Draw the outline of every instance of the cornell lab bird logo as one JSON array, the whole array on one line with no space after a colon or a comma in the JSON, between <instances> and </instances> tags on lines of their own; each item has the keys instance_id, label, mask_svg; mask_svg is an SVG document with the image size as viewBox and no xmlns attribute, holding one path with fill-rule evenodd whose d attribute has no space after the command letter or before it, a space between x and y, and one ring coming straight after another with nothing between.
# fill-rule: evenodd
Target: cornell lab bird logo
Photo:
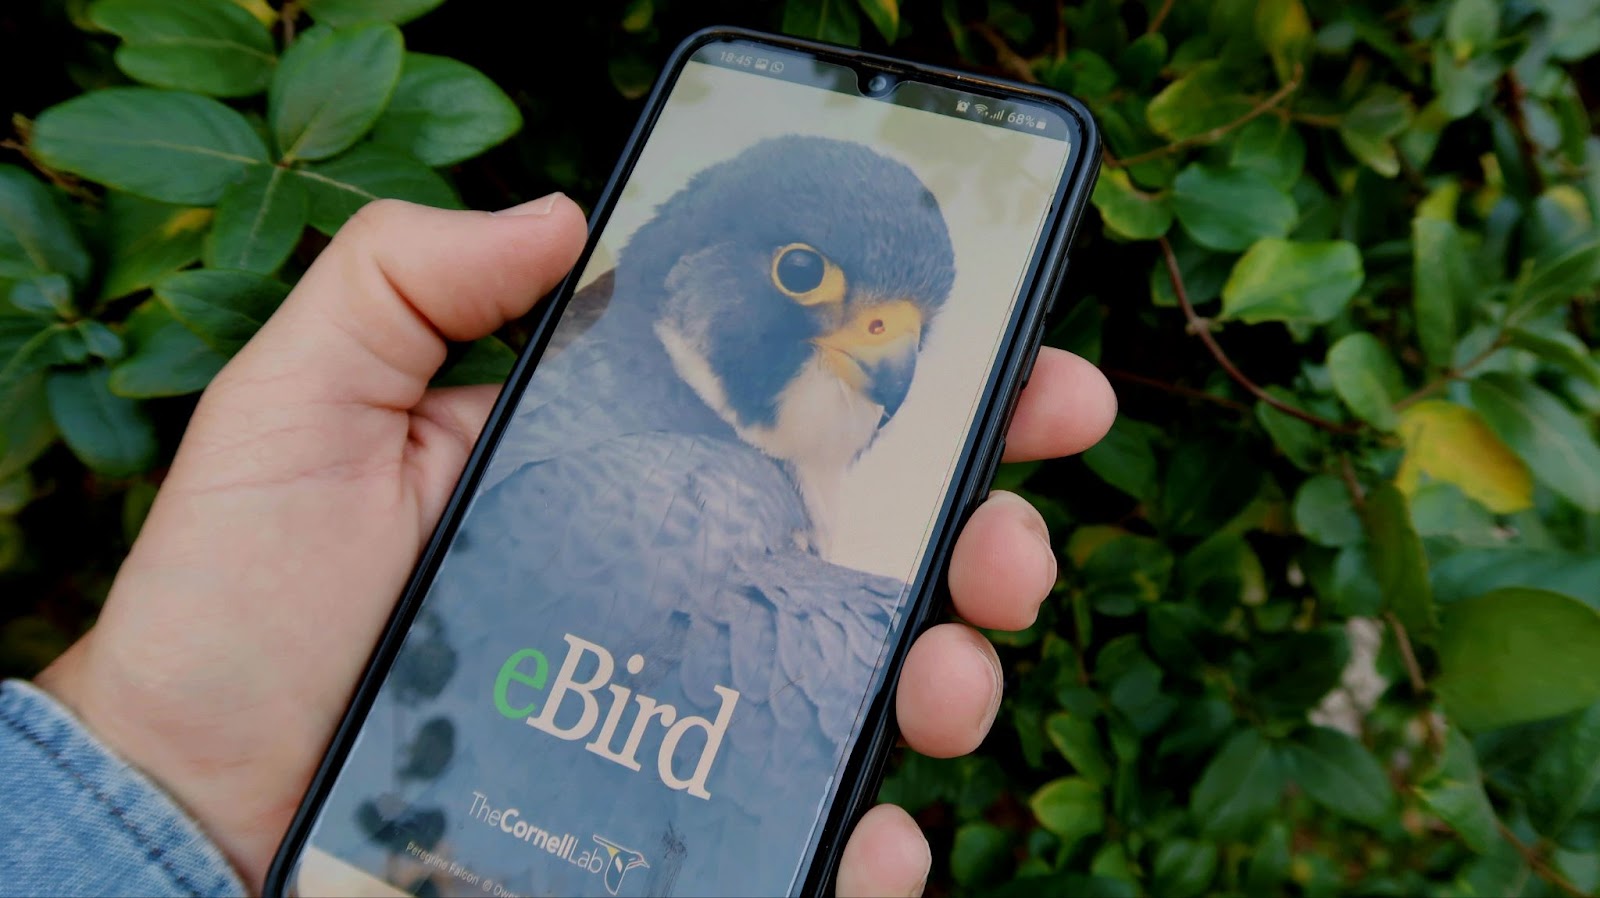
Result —
<instances>
[{"instance_id":1,"label":"cornell lab bird logo","mask_svg":"<svg viewBox=\"0 0 1600 898\"><path fill-rule=\"evenodd\" d=\"M902 408L954 277L954 254L940 205L911 169L858 143L798 135L768 139L699 172L626 240L616 264L574 296L498 444L425 605L445 649L409 640L396 665L429 668L431 658L461 659L434 696L394 708L396 722L448 718L461 752L426 789L445 806L494 770L523 806L651 850L651 864L629 880L629 894L755 894L789 890L810 844L898 617L906 583L829 562L846 473ZM631 769L533 729L520 737L485 698L501 661L527 646L555 651L566 633L604 644L619 662L615 686L652 699L661 717L619 702L612 746L627 744L641 763ZM718 683L741 694L707 780L708 800L666 787L656 770L671 715L706 715L719 707ZM407 729L369 726L364 734L376 783ZM687 778L707 739L690 734L666 753L674 777ZM586 886L527 859L529 880L547 890L574 892ZM606 886L615 893L635 857L614 845ZM551 713L558 726L575 726L584 709L571 695ZM622 661L636 654L645 662L621 672ZM527 693L542 709L551 695Z\"/></svg>"},{"instance_id":2,"label":"cornell lab bird logo","mask_svg":"<svg viewBox=\"0 0 1600 898\"><path fill-rule=\"evenodd\" d=\"M614 896L618 894L623 878L627 872L640 867L648 868L649 865L641 853L621 846L598 835L593 835L593 840L605 849L609 857L604 873L604 882L609 893Z\"/></svg>"}]
</instances>

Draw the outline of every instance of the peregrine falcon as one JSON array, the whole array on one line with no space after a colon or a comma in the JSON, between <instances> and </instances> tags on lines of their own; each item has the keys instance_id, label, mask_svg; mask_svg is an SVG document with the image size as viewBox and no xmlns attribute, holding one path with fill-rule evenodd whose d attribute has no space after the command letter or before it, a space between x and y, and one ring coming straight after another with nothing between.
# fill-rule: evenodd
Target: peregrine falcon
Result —
<instances>
[{"instance_id":1,"label":"peregrine falcon","mask_svg":"<svg viewBox=\"0 0 1600 898\"><path fill-rule=\"evenodd\" d=\"M899 613L905 583L827 561L844 475L902 406L930 327L952 288L954 252L938 202L911 169L857 143L797 135L768 139L698 173L628 239L614 268L576 295L510 420L324 814L313 841L393 870L410 846L472 862L509 890L574 894L756 894L792 888ZM518 809L518 820L608 851L605 879L569 856L564 863L488 828L479 807ZM329 842L357 820L364 847ZM591 745L547 737L585 725ZM433 889L473 891L447 876L432 875ZM539 650L539 668L514 662L526 649ZM713 756L716 765L692 771L694 759ZM581 681L588 694L556 688Z\"/></svg>"}]
</instances>

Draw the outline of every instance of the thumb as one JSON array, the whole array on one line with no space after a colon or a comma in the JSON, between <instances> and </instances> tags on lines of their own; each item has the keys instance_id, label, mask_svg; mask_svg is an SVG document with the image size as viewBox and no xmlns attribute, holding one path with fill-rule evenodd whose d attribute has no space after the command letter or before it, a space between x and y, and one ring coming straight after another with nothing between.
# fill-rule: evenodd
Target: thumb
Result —
<instances>
[{"instance_id":1,"label":"thumb","mask_svg":"<svg viewBox=\"0 0 1600 898\"><path fill-rule=\"evenodd\" d=\"M553 194L498 213L443 210L391 200L370 202L345 224L279 309L218 377L223 381L272 385L269 394L296 403L352 404L406 410L421 400L429 380L446 358L447 342L483 338L508 321L522 316L570 270L582 248L586 231L582 211L566 196Z\"/></svg>"}]
</instances>

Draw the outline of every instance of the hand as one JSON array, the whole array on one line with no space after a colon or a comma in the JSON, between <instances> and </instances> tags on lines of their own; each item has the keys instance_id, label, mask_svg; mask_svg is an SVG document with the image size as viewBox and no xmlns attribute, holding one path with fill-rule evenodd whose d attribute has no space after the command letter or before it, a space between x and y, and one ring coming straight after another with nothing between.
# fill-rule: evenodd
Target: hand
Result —
<instances>
[{"instance_id":1,"label":"hand","mask_svg":"<svg viewBox=\"0 0 1600 898\"><path fill-rule=\"evenodd\" d=\"M351 219L257 336L222 370L202 397L162 489L115 582L98 624L38 679L116 751L150 775L187 808L257 890L383 625L444 505L496 396L493 386L428 390L428 381L445 359L447 341L478 339L525 312L571 268L585 239L584 216L573 202L556 194L497 214L436 210L390 201L372 203ZM993 721L1002 689L996 651L971 627L946 623L923 634L911 651L896 707L905 742L928 755L953 756L975 749ZM959 614L976 626L1015 629L1030 624L1056 576L1043 520L1023 499L997 492L977 511L955 546L950 585ZM1046 349L1023 396L1007 442L1010 461L1080 452L1103 435L1113 419L1115 400L1106 381L1086 361ZM863 818L846 849L837 884L841 894L910 894L920 890L930 864L927 843L905 811L882 805Z\"/></svg>"}]
</instances>

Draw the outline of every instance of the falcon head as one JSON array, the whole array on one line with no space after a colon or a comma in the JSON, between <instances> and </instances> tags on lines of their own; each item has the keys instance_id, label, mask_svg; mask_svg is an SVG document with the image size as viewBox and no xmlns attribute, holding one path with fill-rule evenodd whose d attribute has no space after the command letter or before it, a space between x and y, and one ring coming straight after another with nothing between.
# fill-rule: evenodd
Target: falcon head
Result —
<instances>
[{"instance_id":1,"label":"falcon head","mask_svg":"<svg viewBox=\"0 0 1600 898\"><path fill-rule=\"evenodd\" d=\"M617 294L659 297L652 326L671 356L677 373L751 445L802 468L842 469L856 458L900 407L907 394L930 323L947 298L954 275L952 246L936 199L910 169L859 144L816 137L788 136L762 141L732 159L702 170L630 239L617 264Z\"/></svg>"}]
</instances>

